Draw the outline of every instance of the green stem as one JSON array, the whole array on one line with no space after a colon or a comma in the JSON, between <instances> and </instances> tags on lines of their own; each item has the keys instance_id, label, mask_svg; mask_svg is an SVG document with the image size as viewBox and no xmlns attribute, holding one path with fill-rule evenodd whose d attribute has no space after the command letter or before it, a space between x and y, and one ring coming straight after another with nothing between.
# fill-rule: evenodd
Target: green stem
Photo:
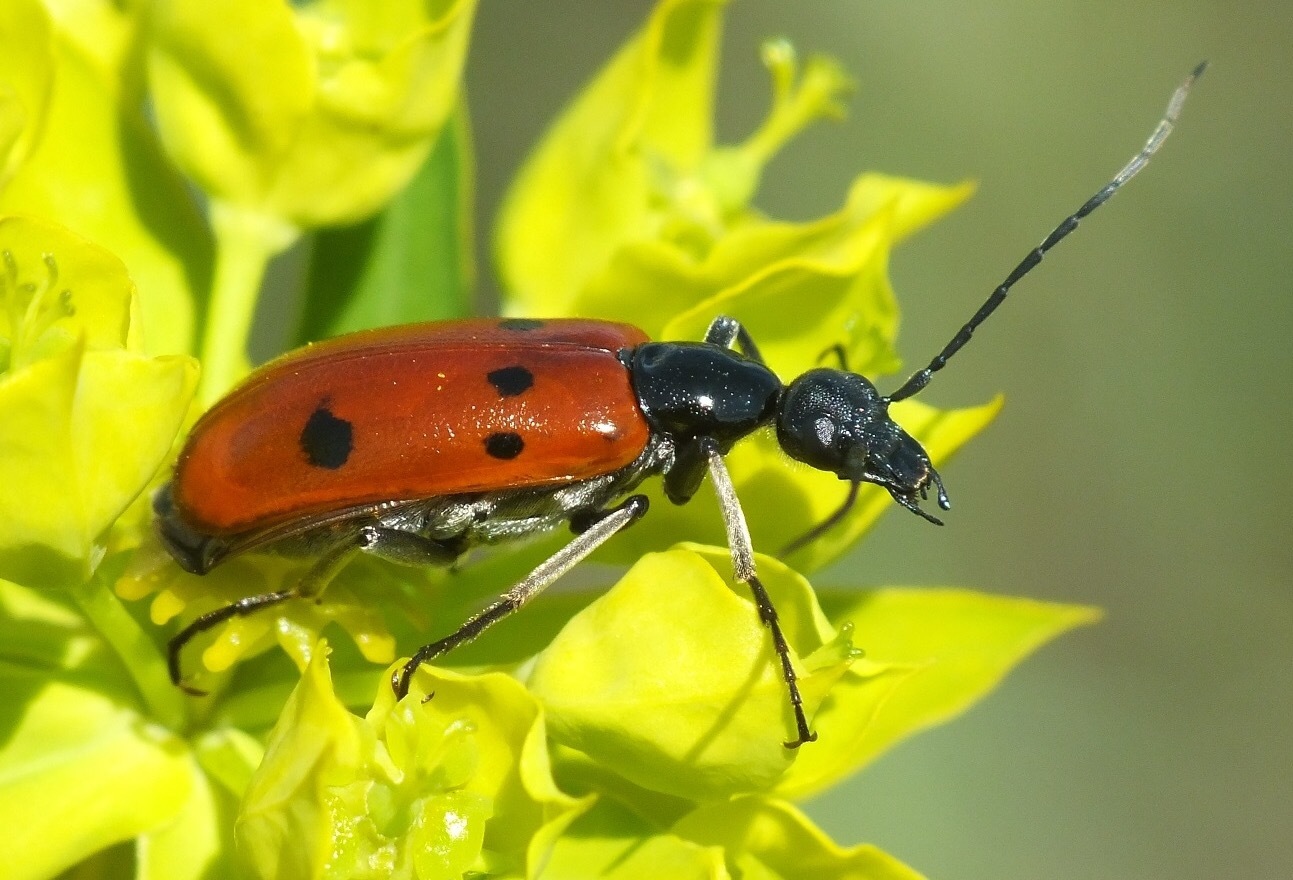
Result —
<instances>
[{"instance_id":1,"label":"green stem","mask_svg":"<svg viewBox=\"0 0 1293 880\"><path fill-rule=\"evenodd\" d=\"M246 348L261 285L269 260L292 244L300 232L282 220L226 203L212 202L211 221L217 244L215 270L200 354L203 370L198 397L203 406L208 405L225 392L248 368Z\"/></svg>"},{"instance_id":2,"label":"green stem","mask_svg":"<svg viewBox=\"0 0 1293 880\"><path fill-rule=\"evenodd\" d=\"M112 590L98 578L93 579L72 590L72 596L83 613L99 634L118 656L136 685L151 717L172 730L181 731L188 720L184 694L170 682L165 663L154 642L127 611Z\"/></svg>"}]
</instances>

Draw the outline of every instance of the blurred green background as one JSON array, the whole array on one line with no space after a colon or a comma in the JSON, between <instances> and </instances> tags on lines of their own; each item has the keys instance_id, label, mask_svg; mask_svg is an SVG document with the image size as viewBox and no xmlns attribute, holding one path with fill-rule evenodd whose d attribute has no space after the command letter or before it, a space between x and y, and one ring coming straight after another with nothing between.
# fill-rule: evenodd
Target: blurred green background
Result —
<instances>
[{"instance_id":1,"label":"blurred green background","mask_svg":"<svg viewBox=\"0 0 1293 880\"><path fill-rule=\"evenodd\" d=\"M853 174L869 168L945 182L974 178L982 185L972 202L897 252L892 272L904 314L902 351L913 368L933 354L1031 245L1107 180L1143 144L1177 83L1203 57L1214 63L1188 103L1178 131L1149 168L1052 255L923 397L940 406L969 405L1006 391L1007 407L995 425L943 472L955 506L941 530L895 509L850 561L815 579L822 584L950 584L1104 607L1107 620L1045 649L964 718L916 738L808 809L840 842L875 841L937 880L1108 878L1293 878L1293 565L1293 545L1283 503L1293 485L1286 445L1293 374L1289 229L1293 214L1293 5L1271 3L957 2L886 3L741 1L729 11L719 133L735 141L757 124L769 97L756 49L765 36L786 35L804 52L826 52L841 60L860 84L847 123L815 127L772 164L758 204L774 216L804 219L836 208ZM477 141L482 248L505 182L558 108L643 18L649 3L542 2L483 4L468 79Z\"/></svg>"}]
</instances>

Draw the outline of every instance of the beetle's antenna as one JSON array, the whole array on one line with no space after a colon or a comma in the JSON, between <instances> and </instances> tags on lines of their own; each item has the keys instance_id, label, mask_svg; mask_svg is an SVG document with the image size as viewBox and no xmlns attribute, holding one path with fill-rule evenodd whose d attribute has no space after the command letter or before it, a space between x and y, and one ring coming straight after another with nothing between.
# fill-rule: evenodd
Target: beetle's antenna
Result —
<instances>
[{"instance_id":1,"label":"beetle's antenna","mask_svg":"<svg viewBox=\"0 0 1293 880\"><path fill-rule=\"evenodd\" d=\"M1209 64L1205 61L1199 64L1173 94L1165 114L1141 151L1119 171L1115 177L1076 211L1060 223L1037 247L1032 250L993 292L973 316L927 366L913 375L896 391L887 397L889 401L899 401L915 395L925 388L935 373L970 340L975 330L998 308L1014 285L1040 263L1045 254L1074 230L1082 220L1106 201L1145 166L1173 130L1184 102L1193 84L1204 72Z\"/></svg>"}]
</instances>

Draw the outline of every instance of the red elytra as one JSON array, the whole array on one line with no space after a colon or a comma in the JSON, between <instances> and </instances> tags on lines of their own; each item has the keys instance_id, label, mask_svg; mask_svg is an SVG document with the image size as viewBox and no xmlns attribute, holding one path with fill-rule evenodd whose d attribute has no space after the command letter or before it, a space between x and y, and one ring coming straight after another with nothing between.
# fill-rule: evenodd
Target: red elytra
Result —
<instances>
[{"instance_id":1,"label":"red elytra","mask_svg":"<svg viewBox=\"0 0 1293 880\"><path fill-rule=\"evenodd\" d=\"M626 466L642 453L650 434L618 352L647 341L644 332L632 326L598 321L474 319L372 330L316 344L265 365L199 420L177 462L173 490L176 507L190 525L206 534L227 536L369 503L564 483Z\"/></svg>"}]
</instances>

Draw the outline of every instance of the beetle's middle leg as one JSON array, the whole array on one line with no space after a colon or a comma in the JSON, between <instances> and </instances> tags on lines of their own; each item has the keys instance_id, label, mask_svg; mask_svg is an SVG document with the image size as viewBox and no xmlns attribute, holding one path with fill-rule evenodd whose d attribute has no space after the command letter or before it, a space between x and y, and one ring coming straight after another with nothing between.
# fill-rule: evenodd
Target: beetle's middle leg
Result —
<instances>
[{"instance_id":1,"label":"beetle's middle leg","mask_svg":"<svg viewBox=\"0 0 1293 880\"><path fill-rule=\"evenodd\" d=\"M649 499L644 495L633 495L616 507L602 511L589 511L581 514L573 525L578 535L568 544L539 565L525 578L482 611L445 638L422 647L392 675L392 687L400 700L407 695L412 677L418 667L464 643L472 641L495 623L517 610L585 558L607 540L646 514Z\"/></svg>"}]
</instances>

